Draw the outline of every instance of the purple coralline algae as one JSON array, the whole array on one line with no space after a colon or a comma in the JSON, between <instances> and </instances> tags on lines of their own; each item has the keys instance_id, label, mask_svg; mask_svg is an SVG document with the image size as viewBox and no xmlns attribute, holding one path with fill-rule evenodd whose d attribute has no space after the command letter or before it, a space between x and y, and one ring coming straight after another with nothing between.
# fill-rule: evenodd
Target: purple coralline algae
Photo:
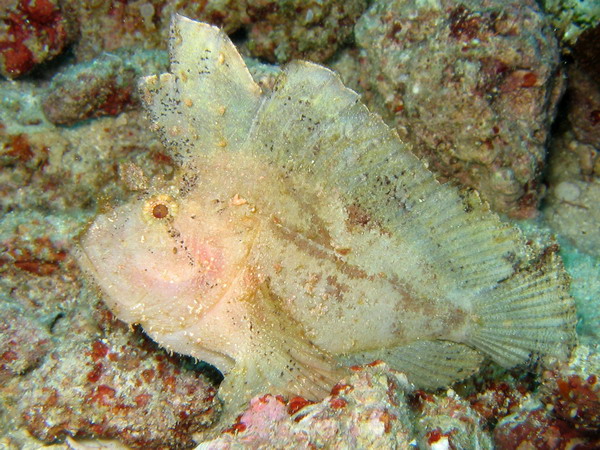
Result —
<instances>
[{"instance_id":1,"label":"purple coralline algae","mask_svg":"<svg viewBox=\"0 0 600 450\"><path fill-rule=\"evenodd\" d=\"M563 86L557 41L544 15L533 0L519 1L469 0L459 4L451 1L427 2L398 0L391 2L375 2L357 23L355 34L360 53L361 82L369 105L384 113L390 123L395 124L401 136L412 144L413 151L426 159L443 180L452 179L477 189L495 210L520 218L535 216L541 189L539 184L549 130Z\"/></svg>"}]
</instances>

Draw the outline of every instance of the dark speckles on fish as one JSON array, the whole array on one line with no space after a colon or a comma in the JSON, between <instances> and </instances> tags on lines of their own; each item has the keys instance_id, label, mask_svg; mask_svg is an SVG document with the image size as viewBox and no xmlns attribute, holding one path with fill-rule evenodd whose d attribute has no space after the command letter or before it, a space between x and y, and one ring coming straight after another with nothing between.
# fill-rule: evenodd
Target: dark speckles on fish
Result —
<instances>
[{"instance_id":1,"label":"dark speckles on fish","mask_svg":"<svg viewBox=\"0 0 600 450\"><path fill-rule=\"evenodd\" d=\"M144 101L157 131L181 167L171 183L153 186L144 197L99 215L82 239L80 261L98 283L110 308L125 322L141 324L151 337L169 349L212 363L226 375L219 393L230 413L253 394L268 392L316 399L323 396L349 366L382 358L422 387L443 387L476 371L485 355L507 368L546 355L565 357L574 341L575 308L567 292L567 278L554 250L538 255L524 243L518 231L500 221L476 196L439 183L378 116L370 113L332 71L304 61L286 65L271 91L262 92L227 36L214 27L176 15L171 31L171 73L145 78L142 84Z\"/></svg>"}]
</instances>

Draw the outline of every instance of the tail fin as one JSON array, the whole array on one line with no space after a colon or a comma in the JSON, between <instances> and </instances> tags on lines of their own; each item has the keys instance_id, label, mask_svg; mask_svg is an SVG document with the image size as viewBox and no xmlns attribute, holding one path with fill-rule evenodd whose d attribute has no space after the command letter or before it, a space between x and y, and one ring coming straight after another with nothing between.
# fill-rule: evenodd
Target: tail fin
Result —
<instances>
[{"instance_id":1,"label":"tail fin","mask_svg":"<svg viewBox=\"0 0 600 450\"><path fill-rule=\"evenodd\" d=\"M488 355L496 362L505 367L511 367L523 363L530 362L541 356L547 355L566 358L576 341L575 329L576 319L574 304L567 291L569 283L560 259L553 249L544 253L537 262L526 269L517 272L509 278L498 283L495 288L486 293L482 293L480 298L474 302L473 311L476 320L467 337L467 343Z\"/></svg>"}]
</instances>

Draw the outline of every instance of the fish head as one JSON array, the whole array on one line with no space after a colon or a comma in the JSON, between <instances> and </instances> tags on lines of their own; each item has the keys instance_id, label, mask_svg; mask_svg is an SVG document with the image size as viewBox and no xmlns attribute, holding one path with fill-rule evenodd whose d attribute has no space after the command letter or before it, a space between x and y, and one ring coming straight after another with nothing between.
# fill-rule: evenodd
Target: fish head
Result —
<instances>
[{"instance_id":1,"label":"fish head","mask_svg":"<svg viewBox=\"0 0 600 450\"><path fill-rule=\"evenodd\" d=\"M238 196L223 192L206 191L201 188L184 196L167 189L158 189L98 215L83 236L77 253L80 264L101 289L105 301L118 318L130 324L141 324L149 335L172 350L193 355L219 366L223 366L206 354L207 348L219 348L218 337L212 336L208 328L220 323L224 334L231 319L219 304L233 301L256 287L248 273L252 270L249 261L253 240L259 228L251 206ZM195 342L192 346L188 338L181 340L182 335L194 336ZM194 345L205 349L191 352Z\"/></svg>"}]
</instances>

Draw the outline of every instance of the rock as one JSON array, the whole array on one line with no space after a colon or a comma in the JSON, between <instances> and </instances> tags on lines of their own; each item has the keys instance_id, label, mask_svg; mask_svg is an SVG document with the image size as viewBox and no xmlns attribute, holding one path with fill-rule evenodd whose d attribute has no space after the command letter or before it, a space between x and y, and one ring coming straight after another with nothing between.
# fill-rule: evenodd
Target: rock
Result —
<instances>
[{"instance_id":1,"label":"rock","mask_svg":"<svg viewBox=\"0 0 600 450\"><path fill-rule=\"evenodd\" d=\"M305 59L318 62L326 61L339 49L352 38L353 26L368 4L365 0L354 0L342 2L330 0L317 2L302 0L285 1L279 0L263 0L256 2L249 2L247 7L249 38L248 46L252 55L273 62L283 63L295 59Z\"/></svg>"},{"instance_id":2,"label":"rock","mask_svg":"<svg viewBox=\"0 0 600 450\"><path fill-rule=\"evenodd\" d=\"M137 82L140 76L158 72L166 69L167 59L165 52L155 51L141 51L136 53L128 51L119 51L109 54L103 54L90 62L77 64L60 73L54 77L42 102L42 108L47 119L51 122L58 125L71 125L90 118L108 115L116 115L139 104L139 96L137 88Z\"/></svg>"},{"instance_id":3,"label":"rock","mask_svg":"<svg viewBox=\"0 0 600 450\"><path fill-rule=\"evenodd\" d=\"M293 448L301 447L364 448L407 448L413 444L414 432L407 403L407 394L411 389L405 376L389 369L382 362L371 366L358 369L354 375L342 381L333 388L330 395L320 402L313 403L298 397L286 401L281 397L266 395L254 398L249 407L238 419L237 423L219 437L198 445L197 450L236 448L242 446L255 448L260 446L282 448L289 446Z\"/></svg>"},{"instance_id":4,"label":"rock","mask_svg":"<svg viewBox=\"0 0 600 450\"><path fill-rule=\"evenodd\" d=\"M600 360L599 345L595 344L591 347L580 345L575 349L569 362L558 364L553 368L544 372L542 380L542 401L553 413L558 418L570 424L574 430L590 433L600 433Z\"/></svg>"},{"instance_id":5,"label":"rock","mask_svg":"<svg viewBox=\"0 0 600 450\"><path fill-rule=\"evenodd\" d=\"M335 386L330 395L320 402L312 403L298 397L287 400L269 395L255 397L234 426L215 439L203 442L196 448L204 450L236 448L236 446L255 447L266 446L279 448L292 447L308 448L325 446L335 448L414 448L434 449L449 448L471 448L492 449L490 435L483 430L484 419L452 391L439 395L426 394L422 391L414 391L403 374L390 369L386 364L379 361L368 365L354 368L355 373Z\"/></svg>"},{"instance_id":6,"label":"rock","mask_svg":"<svg viewBox=\"0 0 600 450\"><path fill-rule=\"evenodd\" d=\"M53 58L63 51L71 39L70 32L71 26L62 12L57 0L19 0L15 2L4 2L0 7L0 74L8 78L16 78L28 73L40 64Z\"/></svg>"},{"instance_id":7,"label":"rock","mask_svg":"<svg viewBox=\"0 0 600 450\"><path fill-rule=\"evenodd\" d=\"M477 189L495 210L519 218L535 216L541 190L540 181L549 129L563 85L559 64L559 50L551 29L534 1L469 0L458 5L453 2L426 3L410 0L397 0L392 2L375 2L358 22L355 31L360 53L361 86L371 107L384 113L389 123L396 126L402 138L412 144L413 151L430 162L431 168L439 174L441 180L452 180Z\"/></svg>"}]
</instances>

